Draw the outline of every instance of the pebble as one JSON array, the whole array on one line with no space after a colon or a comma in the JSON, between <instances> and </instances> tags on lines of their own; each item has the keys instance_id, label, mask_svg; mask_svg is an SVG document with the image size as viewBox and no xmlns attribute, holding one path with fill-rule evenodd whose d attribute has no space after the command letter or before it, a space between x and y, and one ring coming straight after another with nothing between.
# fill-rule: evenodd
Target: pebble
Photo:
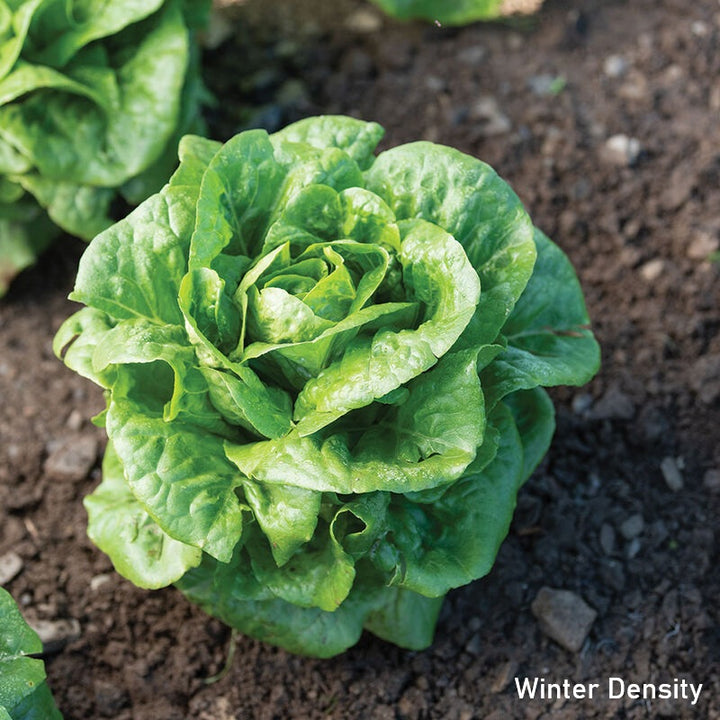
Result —
<instances>
[{"instance_id":1,"label":"pebble","mask_svg":"<svg viewBox=\"0 0 720 720\"><path fill-rule=\"evenodd\" d=\"M503 692L515 676L518 670L519 665L517 661L513 660L508 660L500 665L490 688L491 692L496 694Z\"/></svg>"},{"instance_id":2,"label":"pebble","mask_svg":"<svg viewBox=\"0 0 720 720\"><path fill-rule=\"evenodd\" d=\"M664 261L659 258L655 258L642 265L639 271L644 280L651 283L655 281L663 274L665 267Z\"/></svg>"},{"instance_id":3,"label":"pebble","mask_svg":"<svg viewBox=\"0 0 720 720\"><path fill-rule=\"evenodd\" d=\"M626 580L622 564L615 560L608 560L601 563L599 573L601 579L604 584L617 592L622 592L625 586Z\"/></svg>"},{"instance_id":4,"label":"pebble","mask_svg":"<svg viewBox=\"0 0 720 720\"><path fill-rule=\"evenodd\" d=\"M465 646L465 651L472 655L480 655L482 651L483 644L479 633L474 633Z\"/></svg>"},{"instance_id":5,"label":"pebble","mask_svg":"<svg viewBox=\"0 0 720 720\"><path fill-rule=\"evenodd\" d=\"M0 557L0 586L4 586L18 575L22 571L24 564L22 559L17 553L10 551Z\"/></svg>"},{"instance_id":6,"label":"pebble","mask_svg":"<svg viewBox=\"0 0 720 720\"><path fill-rule=\"evenodd\" d=\"M630 137L624 134L616 134L607 139L602 149L601 155L604 160L611 164L628 167L634 165L637 161L640 155L642 149L639 140Z\"/></svg>"},{"instance_id":7,"label":"pebble","mask_svg":"<svg viewBox=\"0 0 720 720\"><path fill-rule=\"evenodd\" d=\"M458 53L458 60L469 65L476 65L481 63L485 58L487 54L487 50L481 45L476 45L465 48Z\"/></svg>"},{"instance_id":8,"label":"pebble","mask_svg":"<svg viewBox=\"0 0 720 720\"><path fill-rule=\"evenodd\" d=\"M80 637L80 626L78 621L74 619L61 619L59 620L36 620L29 623L38 635L43 644L44 650L47 653L57 652L68 643Z\"/></svg>"},{"instance_id":9,"label":"pebble","mask_svg":"<svg viewBox=\"0 0 720 720\"><path fill-rule=\"evenodd\" d=\"M593 403L593 398L591 394L582 392L574 395L572 401L572 409L575 414L582 415L589 411Z\"/></svg>"},{"instance_id":10,"label":"pebble","mask_svg":"<svg viewBox=\"0 0 720 720\"><path fill-rule=\"evenodd\" d=\"M103 573L92 577L90 581L90 587L92 591L97 591L101 587L110 581L112 578L111 574Z\"/></svg>"},{"instance_id":11,"label":"pebble","mask_svg":"<svg viewBox=\"0 0 720 720\"><path fill-rule=\"evenodd\" d=\"M702 356L692 364L690 376L690 384L692 388L697 394L700 401L709 405L713 403L720 395L720 354L708 354Z\"/></svg>"},{"instance_id":12,"label":"pebble","mask_svg":"<svg viewBox=\"0 0 720 720\"><path fill-rule=\"evenodd\" d=\"M677 462L674 458L668 456L663 459L660 466L661 471L668 488L675 492L681 490L684 486L684 481Z\"/></svg>"},{"instance_id":13,"label":"pebble","mask_svg":"<svg viewBox=\"0 0 720 720\"><path fill-rule=\"evenodd\" d=\"M533 93L539 96L547 96L556 95L565 87L565 80L560 76L548 74L541 74L530 77L527 81L528 86Z\"/></svg>"},{"instance_id":14,"label":"pebble","mask_svg":"<svg viewBox=\"0 0 720 720\"><path fill-rule=\"evenodd\" d=\"M46 474L54 479L72 481L86 478L96 461L98 454L98 442L94 436L87 435L83 436L74 436L63 439L57 446L49 446L50 453L45 463L44 469Z\"/></svg>"},{"instance_id":15,"label":"pebble","mask_svg":"<svg viewBox=\"0 0 720 720\"><path fill-rule=\"evenodd\" d=\"M610 55L604 60L603 68L605 75L612 78L618 78L623 76L627 72L629 64L626 59L619 55Z\"/></svg>"},{"instance_id":16,"label":"pebble","mask_svg":"<svg viewBox=\"0 0 720 720\"><path fill-rule=\"evenodd\" d=\"M631 540L639 536L642 532L644 528L644 520L641 514L632 515L622 522L619 529L621 533L626 540Z\"/></svg>"},{"instance_id":17,"label":"pebble","mask_svg":"<svg viewBox=\"0 0 720 720\"><path fill-rule=\"evenodd\" d=\"M612 526L607 523L603 523L600 529L599 540L601 548L606 556L612 555L615 548L615 532Z\"/></svg>"},{"instance_id":18,"label":"pebble","mask_svg":"<svg viewBox=\"0 0 720 720\"><path fill-rule=\"evenodd\" d=\"M477 100L472 107L470 113L470 117L479 123L481 134L486 137L491 137L504 134L510 131L512 126L508 117L501 111L497 101L494 97L487 96Z\"/></svg>"},{"instance_id":19,"label":"pebble","mask_svg":"<svg viewBox=\"0 0 720 720\"><path fill-rule=\"evenodd\" d=\"M608 419L628 420L633 418L635 414L635 406L631 398L627 395L615 385L609 388L597 402L590 415L594 418L603 420Z\"/></svg>"},{"instance_id":20,"label":"pebble","mask_svg":"<svg viewBox=\"0 0 720 720\"><path fill-rule=\"evenodd\" d=\"M720 249L720 241L717 237L713 237L708 231L697 231L691 243L687 246L686 254L689 259L698 260L705 260L712 254L716 252Z\"/></svg>"},{"instance_id":21,"label":"pebble","mask_svg":"<svg viewBox=\"0 0 720 720\"><path fill-rule=\"evenodd\" d=\"M642 545L640 539L636 537L631 540L628 545L626 551L626 555L628 559L632 559L637 556L641 549Z\"/></svg>"},{"instance_id":22,"label":"pebble","mask_svg":"<svg viewBox=\"0 0 720 720\"><path fill-rule=\"evenodd\" d=\"M382 28L383 22L381 16L369 9L361 8L349 15L345 21L345 27L352 31L363 34L368 34L376 32Z\"/></svg>"},{"instance_id":23,"label":"pebble","mask_svg":"<svg viewBox=\"0 0 720 720\"><path fill-rule=\"evenodd\" d=\"M79 431L83 424L84 418L81 412L77 409L73 409L69 415L66 421L66 426L70 429L74 431Z\"/></svg>"},{"instance_id":24,"label":"pebble","mask_svg":"<svg viewBox=\"0 0 720 720\"><path fill-rule=\"evenodd\" d=\"M578 652L581 648L597 615L596 611L585 603L581 597L571 591L542 587L531 606L531 610L539 622L541 630L563 647L573 652Z\"/></svg>"},{"instance_id":25,"label":"pebble","mask_svg":"<svg viewBox=\"0 0 720 720\"><path fill-rule=\"evenodd\" d=\"M720 469L711 469L704 474L703 481L703 487L711 492L715 493L720 492Z\"/></svg>"}]
</instances>

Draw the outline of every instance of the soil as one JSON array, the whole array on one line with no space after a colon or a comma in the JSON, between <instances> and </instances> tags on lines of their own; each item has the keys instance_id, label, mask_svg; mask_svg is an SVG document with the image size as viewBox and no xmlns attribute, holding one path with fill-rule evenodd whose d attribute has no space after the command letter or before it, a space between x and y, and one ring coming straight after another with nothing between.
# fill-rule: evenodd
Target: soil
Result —
<instances>
[{"instance_id":1,"label":"soil","mask_svg":"<svg viewBox=\"0 0 720 720\"><path fill-rule=\"evenodd\" d=\"M379 121L387 130L383 148L418 139L442 142L488 161L517 191L536 223L568 253L578 271L603 354L602 371L586 388L554 391L559 425L549 455L521 492L512 529L489 576L449 595L432 646L425 652L404 652L366 634L355 648L330 662L301 658L238 635L199 611L174 590L141 591L115 574L109 561L86 539L82 498L98 483L103 434L88 421L104 404L99 390L54 360L52 335L75 306L66 300L83 243L69 239L50 248L38 265L20 276L0 306L0 556L14 551L24 566L6 585L31 620L72 620L46 657L49 682L66 719L115 718L119 720L341 718L523 718L720 718L720 581L716 532L720 495L720 154L720 7L715 0L549 0L534 21L450 28L392 21L359 0L251 0L224 13L233 34L206 55L206 80L218 103L208 111L209 132L220 140L254 124L272 130L307 114L342 113ZM598 613L578 652L568 651L546 636L530 606L543 586L573 591ZM700 701L609 698L603 690L612 675L637 683L702 682ZM600 684L602 695L591 700L520 700L515 677ZM234 659L223 678L209 682L223 667L234 643Z\"/></svg>"}]
</instances>

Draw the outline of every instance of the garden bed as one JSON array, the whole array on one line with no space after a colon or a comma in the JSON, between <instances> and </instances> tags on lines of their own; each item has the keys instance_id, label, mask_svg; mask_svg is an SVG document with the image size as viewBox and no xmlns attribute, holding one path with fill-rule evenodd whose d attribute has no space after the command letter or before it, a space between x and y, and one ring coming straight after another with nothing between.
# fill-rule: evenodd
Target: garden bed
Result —
<instances>
[{"instance_id":1,"label":"garden bed","mask_svg":"<svg viewBox=\"0 0 720 720\"><path fill-rule=\"evenodd\" d=\"M52 355L52 336L74 307L67 299L83 244L66 238L16 281L0 306L0 556L16 552L23 567L6 585L30 620L67 621L47 662L49 684L66 719L395 718L627 718L720 716L720 586L715 528L720 499L720 264L712 259L720 238L720 8L716 2L562 0L549 0L536 22L451 28L393 22L363 2L251 1L226 13L234 34L205 56L205 80L218 101L207 113L211 135L222 140L252 124L272 130L308 114L342 113L380 122L387 130L382 148L422 138L450 145L487 161L515 188L536 223L568 253L580 277L603 355L602 371L585 389L555 391L559 426L548 456L522 491L509 536L490 576L448 596L432 648L423 652L404 652L366 634L357 646L331 662L299 658L229 631L172 590L142 592L114 573L109 560L85 537L86 516L80 499L97 485L104 434L87 421L104 406L100 390L63 367ZM595 696L594 700L519 700L514 678L546 677L550 682L606 683L612 675L636 683L702 682L699 702ZM594 608L598 615L580 651L571 653L544 635L530 607L542 586L573 591ZM214 683L206 681L223 669L232 642L237 645L230 671Z\"/></svg>"}]
</instances>

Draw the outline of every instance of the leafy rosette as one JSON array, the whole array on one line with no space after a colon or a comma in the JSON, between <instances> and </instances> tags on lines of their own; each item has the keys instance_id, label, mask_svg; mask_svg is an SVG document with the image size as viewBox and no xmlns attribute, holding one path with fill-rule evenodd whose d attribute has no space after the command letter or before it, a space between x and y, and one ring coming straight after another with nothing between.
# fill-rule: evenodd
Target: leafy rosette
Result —
<instances>
[{"instance_id":1,"label":"leafy rosette","mask_svg":"<svg viewBox=\"0 0 720 720\"><path fill-rule=\"evenodd\" d=\"M543 0L371 0L387 13L402 20L417 19L439 23L443 25L462 25L477 21L493 20L502 17L518 14L530 14L536 12L542 4Z\"/></svg>"},{"instance_id":2,"label":"leafy rosette","mask_svg":"<svg viewBox=\"0 0 720 720\"><path fill-rule=\"evenodd\" d=\"M118 193L134 205L160 189L176 165L177 144L182 134L197 130L200 84L196 53L189 31L203 22L210 0L115 0L0 0L0 295L14 275L29 264L61 229L88 240L111 224L110 205Z\"/></svg>"},{"instance_id":3,"label":"leafy rosette","mask_svg":"<svg viewBox=\"0 0 720 720\"><path fill-rule=\"evenodd\" d=\"M518 489L546 452L554 427L552 406L542 386L585 383L597 369L599 356L575 273L564 254L534 227L513 191L486 164L452 149L421 141L373 155L383 131L378 125L338 116L306 119L270 136L260 129L241 133L223 145L189 135L180 143L180 167L163 190L92 241L82 260L72 298L87 305L61 326L54 347L66 364L107 389L108 407L102 418L109 436L102 485L86 499L90 538L111 557L119 572L140 586L152 588L174 583L190 598L241 631L300 653L330 657L356 642L363 628L408 648L428 646L444 594L489 572L509 525Z\"/></svg>"},{"instance_id":4,"label":"leafy rosette","mask_svg":"<svg viewBox=\"0 0 720 720\"><path fill-rule=\"evenodd\" d=\"M0 587L0 720L62 720L62 716L56 706L46 680L45 668L42 659L33 656L42 653L43 645L36 632L27 624L12 597L6 590Z\"/></svg>"}]
</instances>

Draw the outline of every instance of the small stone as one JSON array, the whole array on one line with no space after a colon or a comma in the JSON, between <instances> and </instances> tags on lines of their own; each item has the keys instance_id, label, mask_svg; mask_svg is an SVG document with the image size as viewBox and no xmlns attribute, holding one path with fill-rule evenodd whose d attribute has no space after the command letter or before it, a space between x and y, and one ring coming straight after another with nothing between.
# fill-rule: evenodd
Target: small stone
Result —
<instances>
[{"instance_id":1,"label":"small stone","mask_svg":"<svg viewBox=\"0 0 720 720\"><path fill-rule=\"evenodd\" d=\"M82 413L77 409L73 409L69 415L66 421L66 426L70 429L76 432L80 430L83 424L84 419Z\"/></svg>"},{"instance_id":2,"label":"small stone","mask_svg":"<svg viewBox=\"0 0 720 720\"><path fill-rule=\"evenodd\" d=\"M600 545L605 555L612 555L615 548L615 532L612 526L607 523L603 523L600 529L599 539Z\"/></svg>"},{"instance_id":3,"label":"small stone","mask_svg":"<svg viewBox=\"0 0 720 720\"><path fill-rule=\"evenodd\" d=\"M485 59L487 52L483 46L475 45L464 49L458 53L458 60L466 64L473 65L478 65Z\"/></svg>"},{"instance_id":4,"label":"small stone","mask_svg":"<svg viewBox=\"0 0 720 720\"><path fill-rule=\"evenodd\" d=\"M533 93L539 96L552 96L556 95L563 90L566 84L565 78L559 75L543 74L530 77L527 81L528 86Z\"/></svg>"},{"instance_id":5,"label":"small stone","mask_svg":"<svg viewBox=\"0 0 720 720\"><path fill-rule=\"evenodd\" d=\"M601 153L604 160L611 164L628 167L634 165L637 161L641 152L641 146L639 140L629 137L624 134L616 134L606 140Z\"/></svg>"},{"instance_id":6,"label":"small stone","mask_svg":"<svg viewBox=\"0 0 720 720\"><path fill-rule=\"evenodd\" d=\"M580 415L584 415L591 408L593 401L592 395L588 393L579 393L574 395L572 401L572 409L575 414Z\"/></svg>"},{"instance_id":7,"label":"small stone","mask_svg":"<svg viewBox=\"0 0 720 720\"><path fill-rule=\"evenodd\" d=\"M711 469L704 474L703 481L703 487L713 493L720 492L720 469Z\"/></svg>"},{"instance_id":8,"label":"small stone","mask_svg":"<svg viewBox=\"0 0 720 720\"><path fill-rule=\"evenodd\" d=\"M713 237L709 232L703 231L697 231L693 239L687 248L686 254L689 259L696 260L705 260L711 255L720 249L720 241L717 237Z\"/></svg>"},{"instance_id":9,"label":"small stone","mask_svg":"<svg viewBox=\"0 0 720 720\"><path fill-rule=\"evenodd\" d=\"M578 652L582 646L597 615L596 611L586 604L581 597L571 591L542 587L532 604L531 608L533 613L538 620L542 631L563 647L573 652Z\"/></svg>"},{"instance_id":10,"label":"small stone","mask_svg":"<svg viewBox=\"0 0 720 720\"><path fill-rule=\"evenodd\" d=\"M693 363L690 374L690 385L697 394L700 401L709 405L713 403L720 395L720 354L708 354L700 357Z\"/></svg>"},{"instance_id":11,"label":"small stone","mask_svg":"<svg viewBox=\"0 0 720 720\"><path fill-rule=\"evenodd\" d=\"M97 591L101 587L110 581L112 576L110 574L104 573L92 577L90 581L90 587L92 591Z\"/></svg>"},{"instance_id":12,"label":"small stone","mask_svg":"<svg viewBox=\"0 0 720 720\"><path fill-rule=\"evenodd\" d=\"M639 271L644 280L651 283L654 282L663 274L665 267L664 261L659 258L655 258L642 265Z\"/></svg>"},{"instance_id":13,"label":"small stone","mask_svg":"<svg viewBox=\"0 0 720 720\"><path fill-rule=\"evenodd\" d=\"M57 444L47 444L50 453L45 463L44 469L47 475L54 479L71 481L85 479L95 463L98 453L98 440L93 436L85 436L74 436L66 438Z\"/></svg>"},{"instance_id":14,"label":"small stone","mask_svg":"<svg viewBox=\"0 0 720 720\"><path fill-rule=\"evenodd\" d=\"M17 553L10 551L0 557L0 586L4 586L18 575L22 571L24 564L22 559Z\"/></svg>"},{"instance_id":15,"label":"small stone","mask_svg":"<svg viewBox=\"0 0 720 720\"><path fill-rule=\"evenodd\" d=\"M382 28L383 22L380 15L367 8L360 8L347 17L345 24L346 28L354 32L362 34L368 34L376 32Z\"/></svg>"},{"instance_id":16,"label":"small stone","mask_svg":"<svg viewBox=\"0 0 720 720\"><path fill-rule=\"evenodd\" d=\"M78 621L74 619L62 619L58 620L37 620L29 623L38 635L43 644L45 653L50 653L57 652L70 642L76 639L80 636L80 626Z\"/></svg>"},{"instance_id":17,"label":"small stone","mask_svg":"<svg viewBox=\"0 0 720 720\"><path fill-rule=\"evenodd\" d=\"M470 112L470 116L473 120L477 121L482 135L486 137L491 137L503 134L509 132L512 126L510 121L506 115L500 110L497 100L489 95L476 101L472 107Z\"/></svg>"},{"instance_id":18,"label":"small stone","mask_svg":"<svg viewBox=\"0 0 720 720\"><path fill-rule=\"evenodd\" d=\"M628 63L626 59L619 55L611 55L606 58L603 65L603 68L605 75L611 78L618 78L624 76L628 68Z\"/></svg>"},{"instance_id":19,"label":"small stone","mask_svg":"<svg viewBox=\"0 0 720 720\"><path fill-rule=\"evenodd\" d=\"M626 551L626 555L628 559L632 559L637 556L641 549L642 544L639 538L635 536L628 544Z\"/></svg>"},{"instance_id":20,"label":"small stone","mask_svg":"<svg viewBox=\"0 0 720 720\"><path fill-rule=\"evenodd\" d=\"M604 584L619 593L624 589L626 581L625 574L621 563L615 560L607 560L602 562L599 573L601 579Z\"/></svg>"},{"instance_id":21,"label":"small stone","mask_svg":"<svg viewBox=\"0 0 720 720\"><path fill-rule=\"evenodd\" d=\"M616 384L609 388L597 402L594 407L591 413L593 418L602 420L609 419L629 420L633 418L635 414L635 406L631 398L622 391Z\"/></svg>"},{"instance_id":22,"label":"small stone","mask_svg":"<svg viewBox=\"0 0 720 720\"><path fill-rule=\"evenodd\" d=\"M233 36L235 32L234 26L229 18L216 7L210 14L208 26L206 30L199 34L199 41L202 47L209 49L216 49L226 40Z\"/></svg>"},{"instance_id":23,"label":"small stone","mask_svg":"<svg viewBox=\"0 0 720 720\"><path fill-rule=\"evenodd\" d=\"M684 486L683 478L675 458L669 457L665 457L662 461L660 467L663 476L668 488L675 492L681 490Z\"/></svg>"},{"instance_id":24,"label":"small stone","mask_svg":"<svg viewBox=\"0 0 720 720\"><path fill-rule=\"evenodd\" d=\"M465 645L465 651L472 655L480 655L482 650L482 641L479 633L475 633Z\"/></svg>"},{"instance_id":25,"label":"small stone","mask_svg":"<svg viewBox=\"0 0 720 720\"><path fill-rule=\"evenodd\" d=\"M619 528L621 533L626 540L631 540L641 534L644 528L644 520L641 514L634 514L623 521Z\"/></svg>"},{"instance_id":26,"label":"small stone","mask_svg":"<svg viewBox=\"0 0 720 720\"><path fill-rule=\"evenodd\" d=\"M490 688L491 692L496 694L503 692L515 676L519 666L517 661L513 660L508 660L500 666Z\"/></svg>"},{"instance_id":27,"label":"small stone","mask_svg":"<svg viewBox=\"0 0 720 720\"><path fill-rule=\"evenodd\" d=\"M446 89L447 85L446 81L442 78L438 76L434 75L427 75L424 82L426 88L430 91L434 93L438 93L442 92Z\"/></svg>"}]
</instances>

